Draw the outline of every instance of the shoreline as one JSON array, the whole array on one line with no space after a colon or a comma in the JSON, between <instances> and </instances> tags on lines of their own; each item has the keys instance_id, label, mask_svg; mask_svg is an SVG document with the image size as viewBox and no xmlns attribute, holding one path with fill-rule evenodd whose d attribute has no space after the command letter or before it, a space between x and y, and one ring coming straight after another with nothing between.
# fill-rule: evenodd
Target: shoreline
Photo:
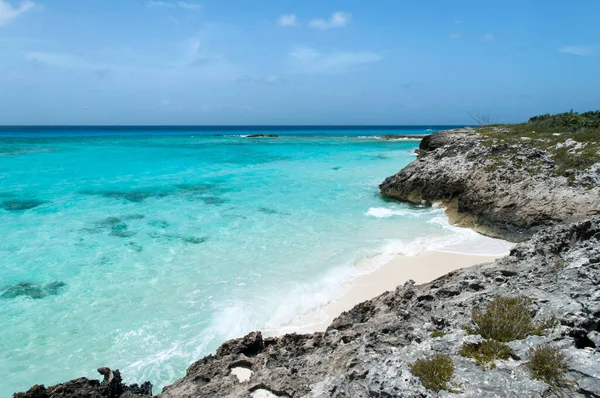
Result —
<instances>
[{"instance_id":1,"label":"shoreline","mask_svg":"<svg viewBox=\"0 0 600 398\"><path fill-rule=\"evenodd\" d=\"M279 336L290 333L307 334L318 332L324 332L334 319L362 302L373 299L388 291L392 291L412 279L417 285L430 282L453 271L483 263L492 262L507 255L482 255L468 254L436 250L426 250L415 256L409 256L398 254L378 268L360 275L346 284L342 292L329 302L298 317L288 323L273 330L264 330L265 335L270 337ZM359 268L367 267L366 261L355 265Z\"/></svg>"}]
</instances>

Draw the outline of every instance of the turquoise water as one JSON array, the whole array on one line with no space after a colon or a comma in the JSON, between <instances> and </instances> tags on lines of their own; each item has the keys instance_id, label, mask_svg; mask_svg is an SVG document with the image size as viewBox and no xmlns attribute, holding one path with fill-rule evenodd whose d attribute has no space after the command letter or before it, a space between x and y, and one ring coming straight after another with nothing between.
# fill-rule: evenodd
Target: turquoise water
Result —
<instances>
[{"instance_id":1,"label":"turquoise water","mask_svg":"<svg viewBox=\"0 0 600 398\"><path fill-rule=\"evenodd\" d=\"M345 283L359 274L353 264L383 252L413 255L428 248L454 251L495 254L506 249L474 233L448 226L440 210L387 202L378 196L378 184L414 159L418 141L384 141L366 137L390 132L364 130L307 131L304 136L294 135L257 139L245 138L225 130L226 136L213 136L213 132L188 130L120 131L116 128L109 130L0 130L0 358L0 396L4 397L37 383L52 384L80 376L97 377L95 369L104 365L120 369L128 382L153 381L155 391L181 377L191 362L213 351L225 340L259 328L273 332L340 293ZM417 132L405 129L395 133Z\"/></svg>"}]
</instances>

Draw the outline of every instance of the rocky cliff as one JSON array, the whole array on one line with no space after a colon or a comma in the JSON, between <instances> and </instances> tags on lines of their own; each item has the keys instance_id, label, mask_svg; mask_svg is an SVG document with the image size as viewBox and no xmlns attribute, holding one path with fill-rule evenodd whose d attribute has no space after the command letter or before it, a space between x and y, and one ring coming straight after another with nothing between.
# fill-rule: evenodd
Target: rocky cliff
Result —
<instances>
[{"instance_id":1,"label":"rocky cliff","mask_svg":"<svg viewBox=\"0 0 600 398\"><path fill-rule=\"evenodd\" d=\"M600 173L600 161L578 169L574 167L563 173L561 161L566 157L576 160L581 157L586 144L557 135L540 135L512 137L507 129L500 128L493 130L462 129L435 133L421 141L418 159L393 176L388 178L379 186L383 195L416 204L438 202L443 202L447 207L451 221L477 230L485 234L514 241L523 241L545 226L578 221L600 213ZM600 142L587 142L596 147Z\"/></svg>"},{"instance_id":2,"label":"rocky cliff","mask_svg":"<svg viewBox=\"0 0 600 398\"><path fill-rule=\"evenodd\" d=\"M450 396L469 397L542 397L547 396L600 397L600 224L597 169L594 156L591 164L563 173L554 142L545 142L551 149L527 145L522 146L496 139L497 131L486 132L464 129L434 134L422 141L419 158L395 176L388 178L380 187L384 194L414 203L443 201L450 205L453 218L491 234L521 241L504 259L450 273L430 283L418 286L408 283L358 306L336 318L326 332L307 335L292 334L274 338L264 338L259 331L225 343L216 352L192 364L184 377L162 391L162 398L199 397L298 397L367 398ZM148 387L126 386L119 381L112 390L106 377L103 383L80 379L49 388L37 386L15 398L106 397L113 398L148 394ZM437 368L434 359L417 371L416 360L444 358L444 368ZM433 383L427 383L427 376L433 375ZM567 151L578 146L569 144Z\"/></svg>"}]
</instances>

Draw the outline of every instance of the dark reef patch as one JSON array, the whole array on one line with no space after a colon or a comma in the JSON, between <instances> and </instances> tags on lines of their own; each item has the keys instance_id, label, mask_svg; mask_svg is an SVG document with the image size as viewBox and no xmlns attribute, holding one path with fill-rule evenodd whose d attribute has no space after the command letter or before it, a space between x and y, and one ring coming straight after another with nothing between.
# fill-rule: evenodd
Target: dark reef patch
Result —
<instances>
[{"instance_id":1,"label":"dark reef patch","mask_svg":"<svg viewBox=\"0 0 600 398\"><path fill-rule=\"evenodd\" d=\"M278 215L289 216L290 214L291 213L281 212L275 209L266 207L259 207L258 210L259 211L265 214L272 215Z\"/></svg>"},{"instance_id":2,"label":"dark reef patch","mask_svg":"<svg viewBox=\"0 0 600 398\"><path fill-rule=\"evenodd\" d=\"M98 191L90 190L83 191L80 193L88 195L101 196L105 198L122 200L133 203L141 203L150 198L163 198L173 193L169 190L161 188L156 188L154 189L150 188L148 189L144 189L127 191L115 190L100 190Z\"/></svg>"},{"instance_id":3,"label":"dark reef patch","mask_svg":"<svg viewBox=\"0 0 600 398\"><path fill-rule=\"evenodd\" d=\"M143 247L137 243L135 242L128 242L127 245L130 249L138 253L143 251Z\"/></svg>"},{"instance_id":4,"label":"dark reef patch","mask_svg":"<svg viewBox=\"0 0 600 398\"><path fill-rule=\"evenodd\" d=\"M174 234L170 234L150 233L148 236L154 239L165 240L169 241L174 240L179 240L185 243L190 244L195 244L195 245L204 243L208 239L205 237L199 237L182 235Z\"/></svg>"},{"instance_id":5,"label":"dark reef patch","mask_svg":"<svg viewBox=\"0 0 600 398\"><path fill-rule=\"evenodd\" d=\"M126 238L134 236L136 233L128 229L128 225L124 223L120 223L113 226L112 226L111 230L110 235L122 238Z\"/></svg>"},{"instance_id":6,"label":"dark reef patch","mask_svg":"<svg viewBox=\"0 0 600 398\"><path fill-rule=\"evenodd\" d=\"M337 171L341 169L341 166L335 166L337 167L334 167L331 169Z\"/></svg>"},{"instance_id":7,"label":"dark reef patch","mask_svg":"<svg viewBox=\"0 0 600 398\"><path fill-rule=\"evenodd\" d=\"M42 285L26 282L19 283L15 285L8 287L0 297L4 299L13 299L22 296L26 296L35 299L41 299L48 296L58 295L66 285L66 283L59 281L55 281L42 286Z\"/></svg>"},{"instance_id":8,"label":"dark reef patch","mask_svg":"<svg viewBox=\"0 0 600 398\"><path fill-rule=\"evenodd\" d=\"M198 193L207 193L215 191L219 187L219 183L198 183L194 184L181 184L175 185L178 189L185 192Z\"/></svg>"},{"instance_id":9,"label":"dark reef patch","mask_svg":"<svg viewBox=\"0 0 600 398\"><path fill-rule=\"evenodd\" d=\"M204 197L201 197L200 200L202 200L205 204L210 205L221 205L228 202L228 200L218 196L208 196Z\"/></svg>"},{"instance_id":10,"label":"dark reef patch","mask_svg":"<svg viewBox=\"0 0 600 398\"><path fill-rule=\"evenodd\" d=\"M99 227L112 227L118 225L122 223L121 219L117 217L107 217L107 218L103 220L96 223Z\"/></svg>"},{"instance_id":11,"label":"dark reef patch","mask_svg":"<svg viewBox=\"0 0 600 398\"><path fill-rule=\"evenodd\" d=\"M29 210L37 207L47 202L46 201L34 199L30 199L18 200L13 199L11 200L4 200L0 206L1 207L6 210L15 212Z\"/></svg>"},{"instance_id":12,"label":"dark reef patch","mask_svg":"<svg viewBox=\"0 0 600 398\"><path fill-rule=\"evenodd\" d=\"M140 220L145 218L145 215L141 214L132 214L123 216L121 217L125 220Z\"/></svg>"},{"instance_id":13,"label":"dark reef patch","mask_svg":"<svg viewBox=\"0 0 600 398\"><path fill-rule=\"evenodd\" d=\"M152 221L148 221L148 225L152 226L152 227L164 229L168 227L169 227L170 224L168 222L161 220L150 220Z\"/></svg>"}]
</instances>

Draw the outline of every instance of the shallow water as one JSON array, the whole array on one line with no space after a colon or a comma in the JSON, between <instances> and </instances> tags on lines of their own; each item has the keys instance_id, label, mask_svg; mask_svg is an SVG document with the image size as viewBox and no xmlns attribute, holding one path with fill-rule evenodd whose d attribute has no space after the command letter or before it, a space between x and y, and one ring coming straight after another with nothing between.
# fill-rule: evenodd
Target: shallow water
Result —
<instances>
[{"instance_id":1,"label":"shallow water","mask_svg":"<svg viewBox=\"0 0 600 398\"><path fill-rule=\"evenodd\" d=\"M251 139L234 135L218 137L205 132L86 131L0 131L0 237L0 397L39 383L52 384L83 375L97 377L95 369L104 365L120 369L128 382L152 381L156 391L182 376L191 362L214 351L223 341L256 329L274 330L339 294L346 282L357 275L356 262L385 252L412 255L428 248L482 254L497 254L506 251L506 246L466 230L448 226L440 210L387 202L378 196L378 184L414 159L418 141L383 141L365 137L385 133L362 130L325 135Z\"/></svg>"}]
</instances>

